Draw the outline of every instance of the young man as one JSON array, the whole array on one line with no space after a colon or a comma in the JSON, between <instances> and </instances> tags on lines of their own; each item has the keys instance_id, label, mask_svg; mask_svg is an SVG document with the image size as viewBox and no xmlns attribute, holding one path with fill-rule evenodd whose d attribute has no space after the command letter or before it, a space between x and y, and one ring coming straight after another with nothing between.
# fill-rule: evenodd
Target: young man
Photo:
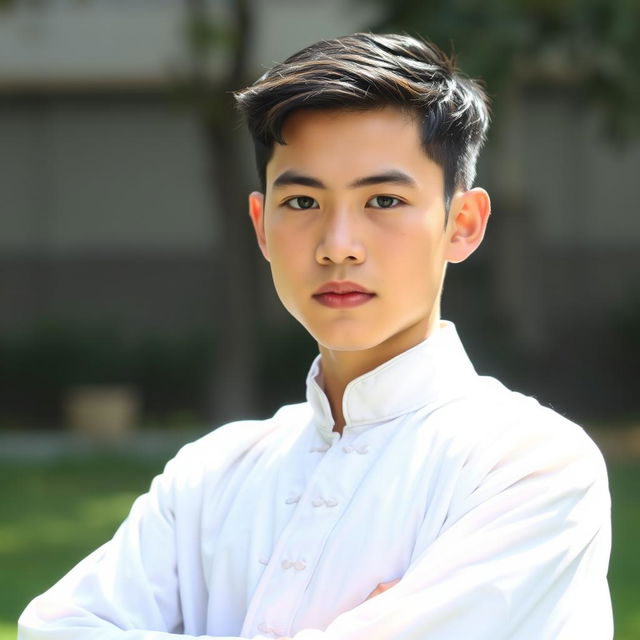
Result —
<instances>
[{"instance_id":1,"label":"young man","mask_svg":"<svg viewBox=\"0 0 640 640\"><path fill-rule=\"evenodd\" d=\"M307 377L307 403L282 408L272 419L230 424L185 447L138 501L115 536L26 609L19 623L21 640L99 639L168 640L178 635L213 638L294 638L298 640L460 640L464 639L601 640L613 637L606 575L610 545L609 500L605 468L599 452L580 428L528 398L476 374L451 323L440 321L440 297L446 265L466 259L481 244L490 210L487 193L472 187L476 158L488 125L486 100L479 86L459 74L450 61L433 46L405 36L358 34L311 46L275 67L237 97L254 137L263 192L250 194L249 211L260 249L271 266L274 283L284 305L318 342L320 352Z\"/></svg>"}]
</instances>

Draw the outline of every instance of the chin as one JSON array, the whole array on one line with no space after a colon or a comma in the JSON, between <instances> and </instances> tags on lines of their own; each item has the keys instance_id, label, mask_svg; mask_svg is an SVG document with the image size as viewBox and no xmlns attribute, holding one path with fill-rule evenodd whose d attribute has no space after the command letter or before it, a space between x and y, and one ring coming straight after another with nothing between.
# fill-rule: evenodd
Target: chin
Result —
<instances>
[{"instance_id":1,"label":"chin","mask_svg":"<svg viewBox=\"0 0 640 640\"><path fill-rule=\"evenodd\" d=\"M369 349L374 348L377 344L366 344L354 342L336 342L318 341L319 345L327 350L339 352L354 352L365 351Z\"/></svg>"},{"instance_id":2,"label":"chin","mask_svg":"<svg viewBox=\"0 0 640 640\"><path fill-rule=\"evenodd\" d=\"M385 338L377 339L372 336L365 336L362 331L357 332L325 332L321 331L315 332L307 327L307 330L321 347L329 350L342 352L353 351L365 351L376 347L385 341Z\"/></svg>"}]
</instances>

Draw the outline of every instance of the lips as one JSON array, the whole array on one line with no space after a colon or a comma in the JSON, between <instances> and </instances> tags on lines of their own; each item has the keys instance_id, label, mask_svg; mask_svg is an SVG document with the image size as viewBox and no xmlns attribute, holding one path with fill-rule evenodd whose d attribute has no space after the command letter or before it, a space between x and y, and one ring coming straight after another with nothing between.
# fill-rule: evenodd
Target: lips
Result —
<instances>
[{"instance_id":1,"label":"lips","mask_svg":"<svg viewBox=\"0 0 640 640\"><path fill-rule=\"evenodd\" d=\"M351 282L344 281L340 282L329 282L319 288L312 296L319 303L331 308L349 308L359 306L371 300L376 294L361 285Z\"/></svg>"},{"instance_id":2,"label":"lips","mask_svg":"<svg viewBox=\"0 0 640 640\"><path fill-rule=\"evenodd\" d=\"M357 293L374 294L366 288L356 283L345 281L336 282L327 283L319 288L313 295L315 296L329 293L342 294Z\"/></svg>"}]
</instances>

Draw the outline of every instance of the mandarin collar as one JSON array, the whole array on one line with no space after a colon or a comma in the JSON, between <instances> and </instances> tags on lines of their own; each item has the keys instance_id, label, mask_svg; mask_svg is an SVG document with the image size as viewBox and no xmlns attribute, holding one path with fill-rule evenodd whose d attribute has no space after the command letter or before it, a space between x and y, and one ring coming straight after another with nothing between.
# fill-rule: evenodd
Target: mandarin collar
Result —
<instances>
[{"instance_id":1,"label":"mandarin collar","mask_svg":"<svg viewBox=\"0 0 640 640\"><path fill-rule=\"evenodd\" d=\"M378 424L417 410L429 405L439 405L460 395L466 384L477 376L460 340L453 322L442 321L438 329L422 342L350 382L347 386L343 398L343 414L346 422L345 430ZM324 440L331 442L339 435L333 431L334 423L328 399L322 387L321 356L317 356L312 364L307 379L307 400L312 409L314 422Z\"/></svg>"}]
</instances>

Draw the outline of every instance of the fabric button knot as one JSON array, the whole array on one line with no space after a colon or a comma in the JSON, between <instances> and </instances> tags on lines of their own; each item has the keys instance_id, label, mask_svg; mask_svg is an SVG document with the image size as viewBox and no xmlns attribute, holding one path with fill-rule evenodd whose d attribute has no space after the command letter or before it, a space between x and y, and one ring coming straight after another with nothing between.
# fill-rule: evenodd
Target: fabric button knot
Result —
<instances>
[{"instance_id":1,"label":"fabric button knot","mask_svg":"<svg viewBox=\"0 0 640 640\"><path fill-rule=\"evenodd\" d=\"M330 447L328 446L314 446L309 449L310 454L311 453L316 453L314 452L320 453L324 453L328 451Z\"/></svg>"}]
</instances>

